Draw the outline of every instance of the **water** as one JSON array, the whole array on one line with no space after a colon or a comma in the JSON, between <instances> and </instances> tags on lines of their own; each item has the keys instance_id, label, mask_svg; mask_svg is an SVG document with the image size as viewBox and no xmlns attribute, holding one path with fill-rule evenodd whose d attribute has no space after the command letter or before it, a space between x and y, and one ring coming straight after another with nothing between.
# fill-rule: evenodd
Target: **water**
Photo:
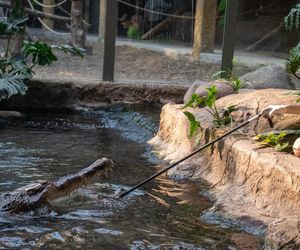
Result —
<instances>
[{"instance_id":1,"label":"water","mask_svg":"<svg viewBox=\"0 0 300 250\"><path fill-rule=\"evenodd\" d=\"M214 205L206 197L199 194L205 188L205 184L200 182L175 182L165 177L161 177L121 200L108 198L133 185L161 168L163 164L156 166L160 162L152 153L146 142L157 131L159 110L157 107L115 106L104 109L66 114L46 113L26 114L25 118L0 120L0 131L1 135L0 146L0 191L10 191L36 180L53 180L78 170L103 156L112 158L115 163L114 175L111 179L79 189L69 196L54 202L49 207L30 213L17 215L1 214L0 219L0 249L16 248L29 249L47 248L54 249L195 249L258 249L260 245L260 238L233 228L224 228L201 221L201 213Z\"/></svg>"}]
</instances>

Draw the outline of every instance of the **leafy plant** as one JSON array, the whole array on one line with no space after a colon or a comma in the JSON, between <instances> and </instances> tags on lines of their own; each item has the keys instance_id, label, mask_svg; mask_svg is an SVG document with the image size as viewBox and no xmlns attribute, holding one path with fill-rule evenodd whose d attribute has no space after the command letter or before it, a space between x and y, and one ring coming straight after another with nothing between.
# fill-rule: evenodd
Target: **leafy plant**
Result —
<instances>
[{"instance_id":1,"label":"leafy plant","mask_svg":"<svg viewBox=\"0 0 300 250\"><path fill-rule=\"evenodd\" d=\"M248 82L242 79L231 71L227 72L229 71L222 70L224 71L219 71L214 74L213 77L213 78L223 80L225 85L226 84L230 86L231 87L232 87L236 94L237 93L238 93L240 89L244 88L247 86L253 87L252 86L249 82Z\"/></svg>"},{"instance_id":2,"label":"leafy plant","mask_svg":"<svg viewBox=\"0 0 300 250\"><path fill-rule=\"evenodd\" d=\"M84 56L84 50L80 48L73 47L69 45L49 45L46 43L42 43L38 41L36 42L24 41L22 49L22 53L27 59L30 55L31 56L31 60L33 65L51 65L53 62L58 60L56 56L54 54L52 49L57 49L62 51L66 53L70 52L71 53L79 56L82 57Z\"/></svg>"},{"instance_id":3,"label":"leafy plant","mask_svg":"<svg viewBox=\"0 0 300 250\"><path fill-rule=\"evenodd\" d=\"M189 136L192 137L196 132L198 128L203 129L200 122L196 120L195 116L191 113L186 111L184 113L185 115L188 119L190 123L190 131Z\"/></svg>"},{"instance_id":4,"label":"leafy plant","mask_svg":"<svg viewBox=\"0 0 300 250\"><path fill-rule=\"evenodd\" d=\"M191 100L181 109L186 109L187 107L191 107L193 108L199 106L203 107L206 110L212 115L214 125L218 127L224 127L233 122L233 118L231 114L232 112L236 110L234 106L230 106L230 107L223 109L220 113L218 110L215 103L218 91L216 86L212 86L208 88L207 89L207 95L203 97L199 97L198 95L194 93L191 98ZM202 129L201 122L196 120L195 116L191 113L186 111L187 112L183 112L190 122L190 137L194 135L196 132L198 128Z\"/></svg>"},{"instance_id":5,"label":"leafy plant","mask_svg":"<svg viewBox=\"0 0 300 250\"><path fill-rule=\"evenodd\" d=\"M290 10L289 14L285 17L284 16L284 21L285 29L288 31L292 31L294 29L298 30L299 29L300 13L300 3L297 3L295 7Z\"/></svg>"},{"instance_id":6,"label":"leafy plant","mask_svg":"<svg viewBox=\"0 0 300 250\"><path fill-rule=\"evenodd\" d=\"M290 50L289 56L288 60L286 64L286 69L288 73L293 75L299 79L300 79L300 76L297 75L297 71L299 70L300 64L300 43L298 43L295 47ZM299 30L300 16L300 3L298 3L295 7L290 10L289 14L285 17L284 18L284 25L286 30L291 32L292 31L296 29L297 31Z\"/></svg>"},{"instance_id":7,"label":"leafy plant","mask_svg":"<svg viewBox=\"0 0 300 250\"><path fill-rule=\"evenodd\" d=\"M255 139L260 141L260 144L263 146L272 146L277 151L283 151L288 149L292 145L289 145L289 142L285 142L284 140L287 134L286 132L281 132L281 133L277 135L273 132L272 132L265 134L261 134L257 135Z\"/></svg>"},{"instance_id":8,"label":"leafy plant","mask_svg":"<svg viewBox=\"0 0 300 250\"><path fill-rule=\"evenodd\" d=\"M300 76L297 75L297 71L299 70L300 64L300 43L298 43L295 47L290 50L289 57L286 63L286 71L290 74L294 75L296 78L300 79Z\"/></svg>"},{"instance_id":9,"label":"leafy plant","mask_svg":"<svg viewBox=\"0 0 300 250\"><path fill-rule=\"evenodd\" d=\"M27 80L31 79L34 73L32 69L37 65L51 65L53 62L58 60L52 49L60 50L66 53L71 53L83 57L84 55L84 49L73 47L69 45L49 45L40 41L34 42L24 41L23 44L20 55L12 55L9 50L12 37L17 34L24 31L28 19L20 6L20 1L15 1L16 3L11 14L8 18L6 17L0 19L0 35L4 35L8 37L4 57L0 58L0 100L5 99L17 94L24 95L27 89L25 84Z\"/></svg>"},{"instance_id":10,"label":"leafy plant","mask_svg":"<svg viewBox=\"0 0 300 250\"><path fill-rule=\"evenodd\" d=\"M217 24L219 26L223 26L225 22L225 15L227 0L220 0L220 1L218 5L218 11L220 16Z\"/></svg>"},{"instance_id":11,"label":"leafy plant","mask_svg":"<svg viewBox=\"0 0 300 250\"><path fill-rule=\"evenodd\" d=\"M7 57L9 52L10 42L13 36L14 35L19 33L24 32L25 26L28 19L28 18L21 7L19 1L16 1L13 9L10 16L8 17L0 17L0 35L3 36L7 36L7 44L5 52L5 57Z\"/></svg>"}]
</instances>

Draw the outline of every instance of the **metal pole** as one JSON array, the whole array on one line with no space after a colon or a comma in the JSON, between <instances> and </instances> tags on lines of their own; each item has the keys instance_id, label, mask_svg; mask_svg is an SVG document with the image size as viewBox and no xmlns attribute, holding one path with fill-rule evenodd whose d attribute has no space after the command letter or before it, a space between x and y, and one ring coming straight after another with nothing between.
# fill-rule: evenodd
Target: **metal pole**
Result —
<instances>
[{"instance_id":1,"label":"metal pole","mask_svg":"<svg viewBox=\"0 0 300 250\"><path fill-rule=\"evenodd\" d=\"M118 7L118 1L116 0L100 0L102 1L106 1L105 21L104 42L103 51L104 49L103 56L103 63L102 80L104 81L108 81L112 82L114 79L114 74L115 52L115 47L117 31L117 27Z\"/></svg>"},{"instance_id":2,"label":"metal pole","mask_svg":"<svg viewBox=\"0 0 300 250\"><path fill-rule=\"evenodd\" d=\"M98 40L99 42L103 42L105 33L105 24L106 8L106 4L107 0L100 0L99 7L99 19L98 36Z\"/></svg>"},{"instance_id":3,"label":"metal pole","mask_svg":"<svg viewBox=\"0 0 300 250\"><path fill-rule=\"evenodd\" d=\"M233 67L234 48L235 42L236 25L238 6L238 0L227 0L225 16L225 23L223 35L223 40L222 59L222 63L221 70L223 70L227 72L227 74L231 72Z\"/></svg>"},{"instance_id":4,"label":"metal pole","mask_svg":"<svg viewBox=\"0 0 300 250\"><path fill-rule=\"evenodd\" d=\"M263 115L263 113L259 113L243 123L225 133L221 136L202 146L201 147L185 157L181 159L164 169L153 175L141 182L136 185L132 188L125 192L121 194L120 194L118 198L122 198L138 188L148 182L154 179L158 176L172 168L176 166L182 162L190 158L201 151L220 140L224 138L232 133L248 124L252 121L257 119Z\"/></svg>"}]
</instances>

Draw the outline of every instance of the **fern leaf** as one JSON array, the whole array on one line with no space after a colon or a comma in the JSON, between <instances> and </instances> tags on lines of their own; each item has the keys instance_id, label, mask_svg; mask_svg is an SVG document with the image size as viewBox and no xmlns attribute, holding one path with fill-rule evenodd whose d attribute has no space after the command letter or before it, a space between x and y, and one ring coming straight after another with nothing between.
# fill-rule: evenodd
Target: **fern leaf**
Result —
<instances>
[{"instance_id":1,"label":"fern leaf","mask_svg":"<svg viewBox=\"0 0 300 250\"><path fill-rule=\"evenodd\" d=\"M0 77L0 100L2 99L6 99L12 96L13 95L19 94L23 95L26 93L27 89L26 85L24 83L25 79L26 81L26 76L22 75L7 75L3 76L3 74L1 79Z\"/></svg>"},{"instance_id":2,"label":"fern leaf","mask_svg":"<svg viewBox=\"0 0 300 250\"><path fill-rule=\"evenodd\" d=\"M82 48L72 46L68 45L51 45L50 47L53 49L57 49L63 51L64 53L68 53L68 52L74 55L81 56L79 57L84 57L85 53L85 50Z\"/></svg>"},{"instance_id":3,"label":"fern leaf","mask_svg":"<svg viewBox=\"0 0 300 250\"><path fill-rule=\"evenodd\" d=\"M296 7L292 8L289 13L285 18L284 16L284 25L286 30L288 31L292 31L294 29L298 30L300 25L300 4L297 4Z\"/></svg>"}]
</instances>

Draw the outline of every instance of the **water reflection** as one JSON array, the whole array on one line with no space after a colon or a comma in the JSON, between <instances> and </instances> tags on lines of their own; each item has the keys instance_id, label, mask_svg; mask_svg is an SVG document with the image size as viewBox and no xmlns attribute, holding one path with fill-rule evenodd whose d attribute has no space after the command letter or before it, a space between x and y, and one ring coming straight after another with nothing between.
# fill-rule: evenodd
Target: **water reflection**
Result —
<instances>
[{"instance_id":1,"label":"water reflection","mask_svg":"<svg viewBox=\"0 0 300 250\"><path fill-rule=\"evenodd\" d=\"M114 112L112 108L72 114L28 114L24 119L0 121L1 142L0 147L1 159L0 191L9 191L39 179L52 180L77 171L100 157L111 157L116 164L112 179L79 189L69 196L54 202L50 206L31 213L18 215L1 214L0 219L0 248L30 248L72 249L76 248L93 249L242 249L244 243L252 242L250 246L257 249L260 243L258 238L231 228L224 229L219 226L205 223L198 218L204 210L214 205L204 196L200 196L199 191L205 188L205 183L197 182L175 182L162 176L141 189L136 191L122 199L116 199L117 194L158 170L154 166L158 161L150 152L145 143L153 134L158 125L158 111L138 109L136 108L118 107Z\"/></svg>"}]
</instances>

